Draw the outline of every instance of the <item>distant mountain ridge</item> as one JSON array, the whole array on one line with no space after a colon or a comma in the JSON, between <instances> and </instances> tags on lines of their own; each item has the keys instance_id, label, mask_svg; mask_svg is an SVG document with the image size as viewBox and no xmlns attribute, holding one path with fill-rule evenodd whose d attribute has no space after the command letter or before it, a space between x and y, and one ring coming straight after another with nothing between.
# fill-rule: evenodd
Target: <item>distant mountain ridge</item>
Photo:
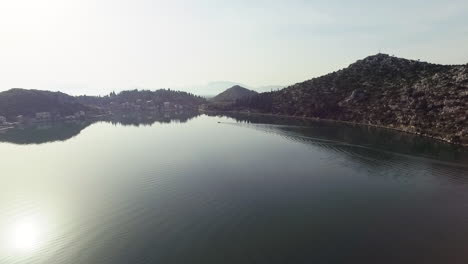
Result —
<instances>
[{"instance_id":1,"label":"distant mountain ridge","mask_svg":"<svg viewBox=\"0 0 468 264\"><path fill-rule=\"evenodd\" d=\"M252 90L259 92L266 92L275 91L285 87L284 85L274 85L254 86L243 83L238 82L226 81L214 81L216 82L211 82L204 85L198 85L186 86L178 87L178 90L190 92L192 91L199 95L203 96L207 98L212 98L218 94L232 87L237 85L243 87L247 89Z\"/></svg>"},{"instance_id":2,"label":"distant mountain ridge","mask_svg":"<svg viewBox=\"0 0 468 264\"><path fill-rule=\"evenodd\" d=\"M258 92L242 87L238 85L236 85L224 91L211 99L212 102L235 102L235 101L240 99L258 94Z\"/></svg>"},{"instance_id":3,"label":"distant mountain ridge","mask_svg":"<svg viewBox=\"0 0 468 264\"><path fill-rule=\"evenodd\" d=\"M262 93L239 101L229 110L247 110L275 114L337 120L387 127L432 137L459 144L468 145L468 65L440 65L395 57L384 54L377 54L358 61L346 68L323 76L290 86L278 91Z\"/></svg>"}]
</instances>

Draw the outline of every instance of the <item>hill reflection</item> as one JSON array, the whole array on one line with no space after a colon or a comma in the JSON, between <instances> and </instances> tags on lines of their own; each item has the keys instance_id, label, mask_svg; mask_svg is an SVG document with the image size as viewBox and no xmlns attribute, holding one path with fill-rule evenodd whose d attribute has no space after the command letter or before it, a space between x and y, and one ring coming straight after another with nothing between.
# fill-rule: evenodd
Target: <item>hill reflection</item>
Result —
<instances>
[{"instance_id":1,"label":"hill reflection","mask_svg":"<svg viewBox=\"0 0 468 264\"><path fill-rule=\"evenodd\" d=\"M332 122L259 115L238 114L230 113L210 114L208 116L222 116L234 119L238 125L247 126L264 132L277 134L289 140L327 149L331 153L339 153L368 166L377 166L381 160L385 163L407 158L411 156L436 160L440 163L446 162L468 165L468 152L465 148L419 136L381 128ZM167 113L141 114L116 114L95 120L34 124L22 126L0 132L0 142L4 142L22 145L33 144L40 144L59 141L65 141L78 135L86 128L96 122L107 122L118 125L129 126L150 126L156 123L185 123L198 116L199 112L169 112Z\"/></svg>"},{"instance_id":2,"label":"hill reflection","mask_svg":"<svg viewBox=\"0 0 468 264\"><path fill-rule=\"evenodd\" d=\"M156 123L184 123L199 115L197 112L173 112L171 113L160 113L152 115L130 114L123 114L113 115L93 120L79 121L74 121L47 123L42 123L23 125L11 129L0 131L0 142L4 142L21 145L36 144L41 144L60 141L65 141L78 135L86 128L96 122L108 122L125 126L150 126Z\"/></svg>"},{"instance_id":3,"label":"hill reflection","mask_svg":"<svg viewBox=\"0 0 468 264\"><path fill-rule=\"evenodd\" d=\"M359 159L363 162L368 163L375 163L376 159L386 161L404 156L427 158L443 162L454 162L461 165L468 164L468 153L467 149L462 147L420 136L387 129L381 128L328 121L319 121L315 120L284 117L232 113L226 114L224 113L217 116L227 116L236 120L240 125L244 125L270 133L278 134L287 139L328 149L334 152L338 152L346 155L354 159Z\"/></svg>"},{"instance_id":4,"label":"hill reflection","mask_svg":"<svg viewBox=\"0 0 468 264\"><path fill-rule=\"evenodd\" d=\"M181 111L179 112L173 112L157 113L152 115L132 114L116 114L108 117L102 120L103 121L111 122L113 124L119 124L125 126L137 126L135 127L144 126L150 126L156 123L185 123L198 116L199 114L198 112L190 111Z\"/></svg>"},{"instance_id":5,"label":"hill reflection","mask_svg":"<svg viewBox=\"0 0 468 264\"><path fill-rule=\"evenodd\" d=\"M39 144L58 141L65 141L77 135L93 122L72 122L50 123L32 124L18 127L0 132L0 142L4 142L22 145L35 144Z\"/></svg>"}]
</instances>

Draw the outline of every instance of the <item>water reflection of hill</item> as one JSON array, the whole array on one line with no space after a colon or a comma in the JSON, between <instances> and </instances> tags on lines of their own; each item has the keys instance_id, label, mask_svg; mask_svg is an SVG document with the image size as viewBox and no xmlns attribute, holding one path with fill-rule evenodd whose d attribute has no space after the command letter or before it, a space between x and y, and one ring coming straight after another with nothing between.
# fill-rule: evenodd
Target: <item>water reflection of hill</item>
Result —
<instances>
[{"instance_id":1,"label":"water reflection of hill","mask_svg":"<svg viewBox=\"0 0 468 264\"><path fill-rule=\"evenodd\" d=\"M12 129L7 130L0 133L0 142L6 142L10 143L23 145L30 144L40 144L48 142L60 141L64 141L69 139L77 135L85 128L91 124L91 122L62 122L64 123L39 124L35 124L22 126Z\"/></svg>"},{"instance_id":2,"label":"water reflection of hill","mask_svg":"<svg viewBox=\"0 0 468 264\"><path fill-rule=\"evenodd\" d=\"M155 123L184 123L197 116L199 114L195 112L174 112L170 113L165 113L148 115L134 114L122 114L109 116L95 120L46 123L33 124L25 125L6 130L0 132L0 142L4 142L22 145L33 144L40 144L59 141L65 141L78 135L85 128L96 122L109 122L113 124L118 124L126 126L140 126L142 125L149 126Z\"/></svg>"},{"instance_id":3,"label":"water reflection of hill","mask_svg":"<svg viewBox=\"0 0 468 264\"><path fill-rule=\"evenodd\" d=\"M126 126L145 126L152 125L155 123L185 123L199 115L198 112L188 111L182 111L178 112L170 112L150 114L137 114L139 113L131 114L117 114L107 117L104 121L110 122L114 124L118 124Z\"/></svg>"},{"instance_id":4,"label":"water reflection of hill","mask_svg":"<svg viewBox=\"0 0 468 264\"><path fill-rule=\"evenodd\" d=\"M355 158L359 158L363 161L370 159L373 163L376 159L387 160L396 158L396 154L417 157L429 158L443 162L453 162L461 164L468 164L468 152L466 148L454 145L424 137L392 130L367 126L325 121L319 121L307 119L298 119L283 117L241 114L222 114L235 119L238 123L247 125L254 128L281 135L288 139L318 146L347 154L351 157Z\"/></svg>"}]
</instances>

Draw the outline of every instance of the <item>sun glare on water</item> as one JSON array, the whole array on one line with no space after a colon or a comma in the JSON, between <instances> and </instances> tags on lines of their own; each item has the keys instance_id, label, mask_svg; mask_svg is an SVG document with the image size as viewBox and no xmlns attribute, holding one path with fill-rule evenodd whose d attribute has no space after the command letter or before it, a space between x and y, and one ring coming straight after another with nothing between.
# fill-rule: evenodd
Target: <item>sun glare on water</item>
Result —
<instances>
[{"instance_id":1,"label":"sun glare on water","mask_svg":"<svg viewBox=\"0 0 468 264\"><path fill-rule=\"evenodd\" d=\"M37 250L41 246L42 231L43 233L41 222L37 219L32 218L30 219L24 219L17 222L13 225L10 231L9 240L9 244L10 248L16 251L28 251L28 252Z\"/></svg>"}]
</instances>

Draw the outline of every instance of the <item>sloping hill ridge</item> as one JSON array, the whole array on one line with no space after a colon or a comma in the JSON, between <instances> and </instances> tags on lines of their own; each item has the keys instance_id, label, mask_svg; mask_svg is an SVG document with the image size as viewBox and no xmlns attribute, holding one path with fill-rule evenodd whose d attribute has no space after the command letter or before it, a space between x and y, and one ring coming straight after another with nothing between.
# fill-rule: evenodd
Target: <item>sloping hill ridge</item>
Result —
<instances>
[{"instance_id":1,"label":"sloping hill ridge","mask_svg":"<svg viewBox=\"0 0 468 264\"><path fill-rule=\"evenodd\" d=\"M242 98L253 96L259 94L255 91L251 90L245 88L238 85L236 85L232 87L219 94L211 99L211 101L216 102L234 102Z\"/></svg>"},{"instance_id":2,"label":"sloping hill ridge","mask_svg":"<svg viewBox=\"0 0 468 264\"><path fill-rule=\"evenodd\" d=\"M16 116L21 115L29 117L34 117L37 112L49 112L53 114L59 114L63 116L71 115L79 111L88 109L84 105L80 104L75 97L59 92L55 92L36 90L30 90L15 88L0 93L0 114L10 120L15 119Z\"/></svg>"},{"instance_id":3,"label":"sloping hill ridge","mask_svg":"<svg viewBox=\"0 0 468 264\"><path fill-rule=\"evenodd\" d=\"M117 103L121 104L127 102L134 103L140 100L145 102L151 100L156 104L161 104L167 101L169 102L186 106L190 106L197 107L201 104L207 102L204 98L185 92L167 89L159 89L154 91L148 90L136 90L132 90L122 91L117 94L115 93L101 97L93 96L81 96L77 97L78 101L84 105L93 106L107 106L112 103Z\"/></svg>"},{"instance_id":4,"label":"sloping hill ridge","mask_svg":"<svg viewBox=\"0 0 468 264\"><path fill-rule=\"evenodd\" d=\"M236 109L248 109L266 113L346 121L386 127L428 136L458 144L468 145L468 65L440 65L394 57L384 54L378 54L358 61L344 69L285 88L279 91L263 93L253 97L238 101L234 107Z\"/></svg>"}]
</instances>

